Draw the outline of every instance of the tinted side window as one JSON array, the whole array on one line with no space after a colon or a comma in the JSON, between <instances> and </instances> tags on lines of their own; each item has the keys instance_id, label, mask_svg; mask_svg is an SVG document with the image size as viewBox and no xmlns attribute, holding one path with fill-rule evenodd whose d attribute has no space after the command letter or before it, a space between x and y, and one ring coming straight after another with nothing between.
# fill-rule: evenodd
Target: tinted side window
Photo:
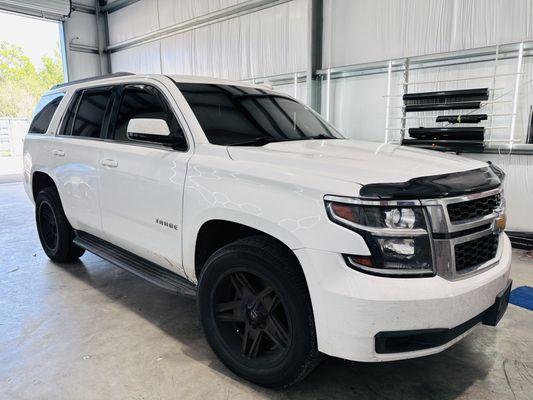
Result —
<instances>
[{"instance_id":1,"label":"tinted side window","mask_svg":"<svg viewBox=\"0 0 533 400\"><path fill-rule=\"evenodd\" d=\"M156 119L162 119L166 121L170 129L171 136L183 136L183 132L174 114L158 90L150 86L138 85L133 86L128 86L124 88L123 94L116 122L113 139L119 141L128 141L127 132L127 127L130 120L135 118Z\"/></svg>"},{"instance_id":2,"label":"tinted side window","mask_svg":"<svg viewBox=\"0 0 533 400\"><path fill-rule=\"evenodd\" d=\"M96 138L100 138L104 118L109 105L112 93L110 89L103 90L95 90L85 91L82 95L78 105L74 121L72 125L72 130L71 135L76 136ZM66 135L68 134L68 122Z\"/></svg>"},{"instance_id":3,"label":"tinted side window","mask_svg":"<svg viewBox=\"0 0 533 400\"><path fill-rule=\"evenodd\" d=\"M81 92L74 93L74 95L70 103L65 117L61 128L58 134L63 135L70 135L71 133L76 110L81 96Z\"/></svg>"},{"instance_id":4,"label":"tinted side window","mask_svg":"<svg viewBox=\"0 0 533 400\"><path fill-rule=\"evenodd\" d=\"M56 111L61 101L64 96L64 93L56 93L43 96L39 102L34 113L34 116L29 128L29 133L37 133L42 134L46 133L52 118Z\"/></svg>"}]
</instances>

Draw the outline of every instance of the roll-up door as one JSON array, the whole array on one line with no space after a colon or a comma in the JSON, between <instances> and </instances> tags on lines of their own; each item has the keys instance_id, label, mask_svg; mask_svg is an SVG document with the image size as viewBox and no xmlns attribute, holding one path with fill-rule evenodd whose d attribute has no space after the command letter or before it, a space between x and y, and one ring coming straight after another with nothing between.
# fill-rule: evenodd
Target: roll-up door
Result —
<instances>
[{"instance_id":1,"label":"roll-up door","mask_svg":"<svg viewBox=\"0 0 533 400\"><path fill-rule=\"evenodd\" d=\"M0 10L15 12L29 15L49 18L59 20L69 15L70 9L70 0L0 0Z\"/></svg>"}]
</instances>

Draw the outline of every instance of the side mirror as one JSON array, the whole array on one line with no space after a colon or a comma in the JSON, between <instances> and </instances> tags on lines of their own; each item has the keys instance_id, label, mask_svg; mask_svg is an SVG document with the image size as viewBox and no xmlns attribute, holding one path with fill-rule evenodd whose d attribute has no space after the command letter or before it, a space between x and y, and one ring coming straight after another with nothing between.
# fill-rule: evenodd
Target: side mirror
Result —
<instances>
[{"instance_id":1,"label":"side mirror","mask_svg":"<svg viewBox=\"0 0 533 400\"><path fill-rule=\"evenodd\" d=\"M152 136L170 136L170 130L168 125L165 120L161 119L134 118L129 121L127 128L127 135L130 139L143 140L144 137L149 137L145 140L150 140Z\"/></svg>"},{"instance_id":2,"label":"side mirror","mask_svg":"<svg viewBox=\"0 0 533 400\"><path fill-rule=\"evenodd\" d=\"M170 129L166 121L162 119L155 119L135 118L130 120L127 126L127 137L131 140L138 141L161 144L172 148L181 150L185 149L187 146L184 136L179 136L171 135Z\"/></svg>"}]
</instances>

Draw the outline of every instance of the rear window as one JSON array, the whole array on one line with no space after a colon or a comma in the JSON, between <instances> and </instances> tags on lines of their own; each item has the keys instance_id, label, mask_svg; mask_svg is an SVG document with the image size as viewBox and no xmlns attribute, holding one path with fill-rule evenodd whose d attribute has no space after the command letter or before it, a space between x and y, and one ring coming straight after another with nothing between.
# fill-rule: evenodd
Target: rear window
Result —
<instances>
[{"instance_id":1,"label":"rear window","mask_svg":"<svg viewBox=\"0 0 533 400\"><path fill-rule=\"evenodd\" d=\"M64 96L64 93L56 93L43 96L39 102L35 110L33 118L29 128L29 133L43 134L47 131L51 121L61 101Z\"/></svg>"},{"instance_id":2,"label":"rear window","mask_svg":"<svg viewBox=\"0 0 533 400\"><path fill-rule=\"evenodd\" d=\"M72 131L72 136L77 136L97 138L100 137L103 120L111 97L111 90L103 90L105 91L86 92L83 94L76 114Z\"/></svg>"},{"instance_id":3,"label":"rear window","mask_svg":"<svg viewBox=\"0 0 533 400\"><path fill-rule=\"evenodd\" d=\"M69 107L68 116L64 123L60 134L92 138L101 138L102 126L112 99L112 89L107 88L88 89L76 94Z\"/></svg>"}]
</instances>

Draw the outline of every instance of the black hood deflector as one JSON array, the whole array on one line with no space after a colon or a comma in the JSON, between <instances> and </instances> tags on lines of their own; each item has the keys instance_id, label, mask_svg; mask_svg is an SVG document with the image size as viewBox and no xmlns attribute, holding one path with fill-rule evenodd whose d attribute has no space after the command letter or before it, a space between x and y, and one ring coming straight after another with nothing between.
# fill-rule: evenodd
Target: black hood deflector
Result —
<instances>
[{"instance_id":1,"label":"black hood deflector","mask_svg":"<svg viewBox=\"0 0 533 400\"><path fill-rule=\"evenodd\" d=\"M376 199L392 199L396 200L409 199L420 199L439 198L456 196L485 191L497 188L501 185L501 181L492 165L484 168L461 172L439 175L415 178L405 182L397 183L380 183L364 185L360 190L360 197Z\"/></svg>"}]
</instances>

